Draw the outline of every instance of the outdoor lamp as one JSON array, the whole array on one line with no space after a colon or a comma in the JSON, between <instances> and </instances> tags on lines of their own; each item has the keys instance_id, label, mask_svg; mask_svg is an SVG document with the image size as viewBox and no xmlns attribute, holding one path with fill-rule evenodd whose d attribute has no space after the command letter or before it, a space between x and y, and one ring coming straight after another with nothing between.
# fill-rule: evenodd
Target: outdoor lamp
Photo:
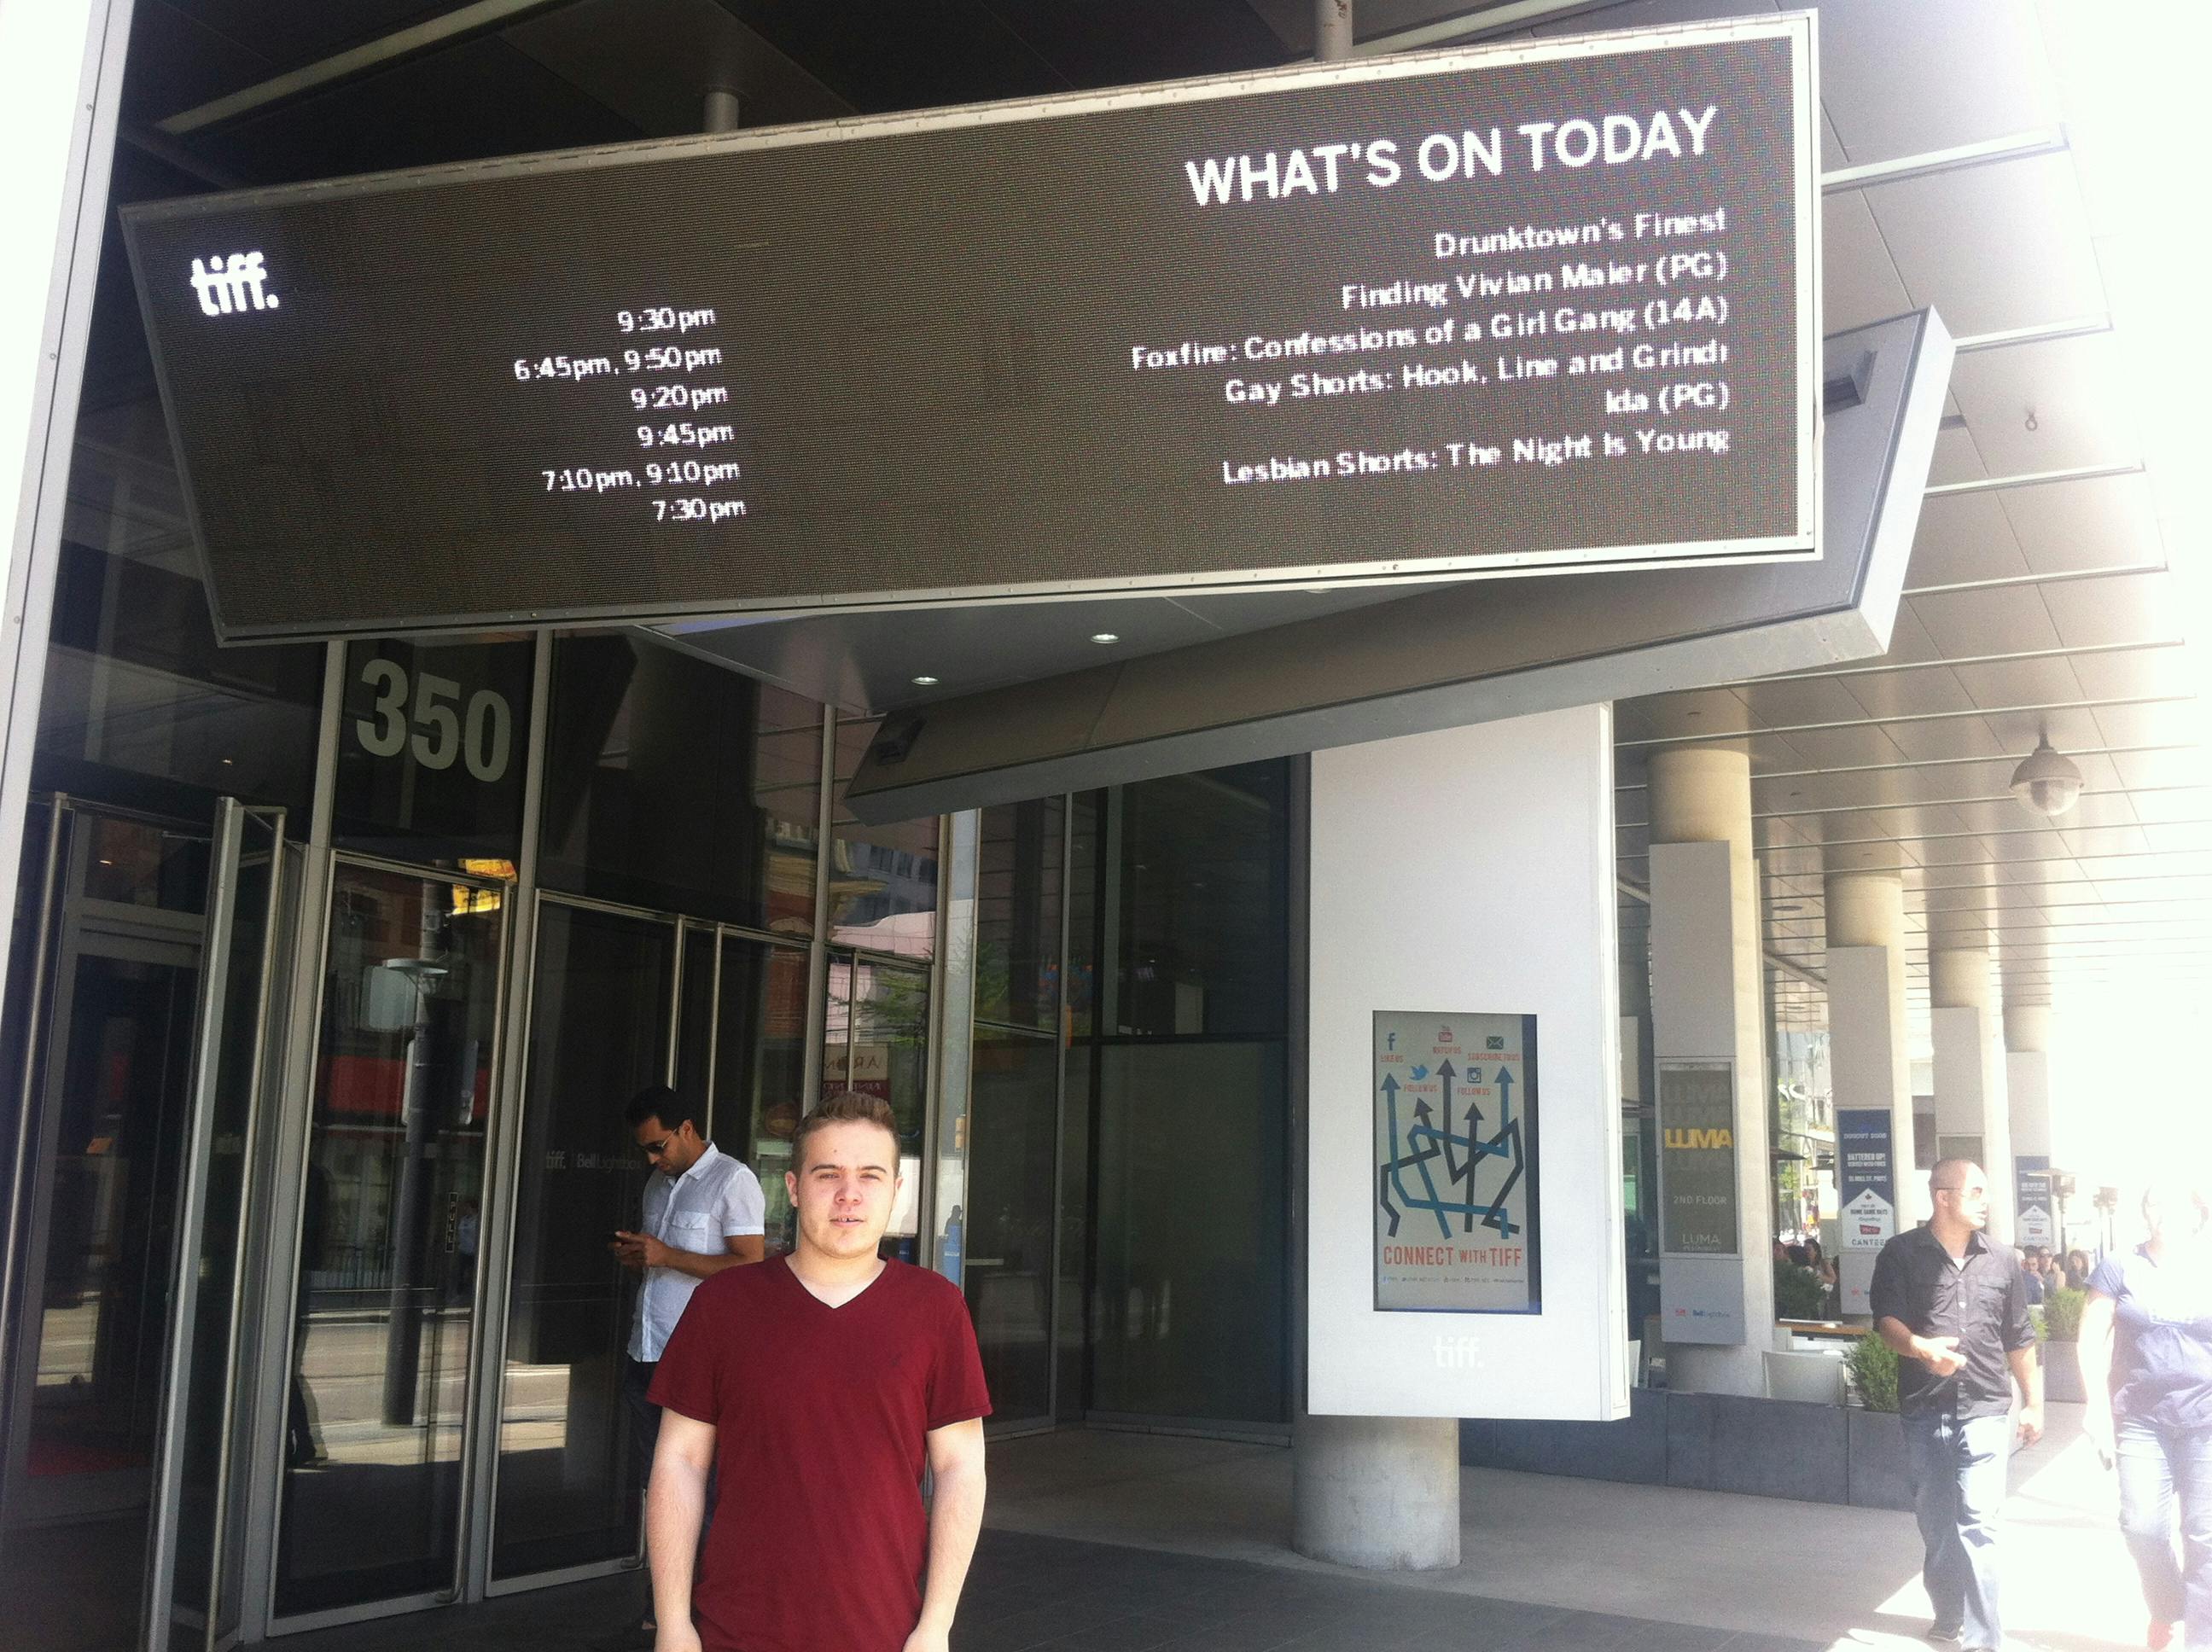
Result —
<instances>
[{"instance_id":1,"label":"outdoor lamp","mask_svg":"<svg viewBox=\"0 0 2212 1652\"><path fill-rule=\"evenodd\" d=\"M2083 783L2082 773L2073 762L2056 751L2044 737L2037 747L2016 768L2010 783L2012 791L2026 807L2043 816L2056 817L2067 813L2077 802Z\"/></svg>"}]
</instances>

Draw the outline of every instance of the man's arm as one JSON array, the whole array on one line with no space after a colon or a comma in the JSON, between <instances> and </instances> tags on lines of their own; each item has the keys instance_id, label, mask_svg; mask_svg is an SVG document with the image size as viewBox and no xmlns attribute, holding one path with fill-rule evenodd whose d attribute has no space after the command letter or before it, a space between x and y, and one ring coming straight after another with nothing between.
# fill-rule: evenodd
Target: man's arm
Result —
<instances>
[{"instance_id":1,"label":"man's arm","mask_svg":"<svg viewBox=\"0 0 2212 1652\"><path fill-rule=\"evenodd\" d=\"M1955 1337L1924 1338L1917 1335L1902 1321L1892 1315L1877 1319L1875 1329L1884 1342L1902 1357L1911 1358L1926 1366L1938 1376L1948 1376L1958 1371L1963 1364Z\"/></svg>"},{"instance_id":2,"label":"man's arm","mask_svg":"<svg viewBox=\"0 0 2212 1652\"><path fill-rule=\"evenodd\" d=\"M697 1253L671 1246L647 1234L623 1234L620 1238L638 1260L637 1265L647 1267L665 1267L703 1280L729 1268L764 1260L764 1236L757 1234L726 1236L723 1253Z\"/></svg>"},{"instance_id":3,"label":"man's arm","mask_svg":"<svg viewBox=\"0 0 2212 1652\"><path fill-rule=\"evenodd\" d=\"M2021 1393L2022 1403L2018 1422L2018 1437L2021 1446L2033 1445L2041 1437L2044 1427L2042 1370L2037 1357L2038 1336L2027 1298L2024 1273L2015 1257L2007 1290L2004 1339L2008 1363Z\"/></svg>"},{"instance_id":4,"label":"man's arm","mask_svg":"<svg viewBox=\"0 0 2212 1652\"><path fill-rule=\"evenodd\" d=\"M2114 1455L2114 1422L2110 1388L2110 1376L2114 1351L2117 1301L2099 1290L2089 1291L2079 1324L2077 1355L2087 1403L2083 1423L2084 1430L2108 1467Z\"/></svg>"},{"instance_id":5,"label":"man's arm","mask_svg":"<svg viewBox=\"0 0 2212 1652\"><path fill-rule=\"evenodd\" d=\"M2044 1430L2042 1370L2037 1360L2033 1342L2027 1348L2008 1350L2008 1362L2022 1394L2023 1401L2018 1421L2020 1443L2030 1446L2040 1439Z\"/></svg>"},{"instance_id":6,"label":"man's arm","mask_svg":"<svg viewBox=\"0 0 2212 1652\"><path fill-rule=\"evenodd\" d=\"M985 1439L981 1418L932 1430L927 1436L928 1461L933 1481L927 1561L920 1619L905 1644L906 1652L944 1652L949 1644L949 1635L980 1530L985 1499Z\"/></svg>"},{"instance_id":7,"label":"man's arm","mask_svg":"<svg viewBox=\"0 0 2212 1652\"><path fill-rule=\"evenodd\" d=\"M656 1652L699 1652L700 1642L690 1613L695 1558L705 1509L707 1484L716 1442L716 1427L665 1407L647 1497L647 1548L657 1626Z\"/></svg>"}]
</instances>

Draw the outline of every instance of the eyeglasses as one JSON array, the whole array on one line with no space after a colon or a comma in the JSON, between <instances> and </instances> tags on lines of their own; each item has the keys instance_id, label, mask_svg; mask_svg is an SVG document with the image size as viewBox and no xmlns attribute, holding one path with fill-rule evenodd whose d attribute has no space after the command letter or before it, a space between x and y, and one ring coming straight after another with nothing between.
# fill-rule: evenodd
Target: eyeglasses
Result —
<instances>
[{"instance_id":1,"label":"eyeglasses","mask_svg":"<svg viewBox=\"0 0 2212 1652\"><path fill-rule=\"evenodd\" d=\"M673 1137L665 1137L657 1141L641 1144L645 1153L649 1158L656 1158L662 1156L672 1143Z\"/></svg>"}]
</instances>

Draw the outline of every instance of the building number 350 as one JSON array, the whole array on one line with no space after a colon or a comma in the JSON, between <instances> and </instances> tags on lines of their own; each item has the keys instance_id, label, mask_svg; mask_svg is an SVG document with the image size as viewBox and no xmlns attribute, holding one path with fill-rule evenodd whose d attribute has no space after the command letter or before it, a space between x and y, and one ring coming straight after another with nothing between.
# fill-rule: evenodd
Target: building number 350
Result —
<instances>
[{"instance_id":1,"label":"building number 350","mask_svg":"<svg viewBox=\"0 0 2212 1652\"><path fill-rule=\"evenodd\" d=\"M445 770L461 760L471 775L483 783L500 780L507 770L511 754L512 713L505 697L489 689L477 689L460 709L461 683L426 671L413 677L411 732L409 713L410 683L406 668L393 659L375 657L365 664L360 680L376 692L373 716L356 720L356 735L362 748L374 757L391 757L410 747L415 761L425 769Z\"/></svg>"}]
</instances>

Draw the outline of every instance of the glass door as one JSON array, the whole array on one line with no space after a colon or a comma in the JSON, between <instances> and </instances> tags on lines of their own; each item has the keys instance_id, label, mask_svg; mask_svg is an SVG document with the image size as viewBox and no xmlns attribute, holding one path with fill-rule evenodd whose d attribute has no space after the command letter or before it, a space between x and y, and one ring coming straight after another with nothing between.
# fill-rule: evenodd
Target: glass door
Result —
<instances>
[{"instance_id":1,"label":"glass door","mask_svg":"<svg viewBox=\"0 0 2212 1652\"><path fill-rule=\"evenodd\" d=\"M477 1250L507 912L504 883L338 856L333 872L301 1203L273 1603L279 1619L453 1598L461 1558L467 1376L476 1312Z\"/></svg>"},{"instance_id":2,"label":"glass door","mask_svg":"<svg viewBox=\"0 0 2212 1652\"><path fill-rule=\"evenodd\" d=\"M505 1333L492 1566L495 1580L626 1559L637 1553L645 1465L634 1449L623 1388L633 1286L607 1247L612 1230L638 1226L647 1166L623 1115L638 1090L668 1077L678 926L672 920L545 896L538 901L514 1235Z\"/></svg>"},{"instance_id":3,"label":"glass door","mask_svg":"<svg viewBox=\"0 0 2212 1652\"><path fill-rule=\"evenodd\" d=\"M194 1646L208 1652L236 1638L237 1503L229 1495L238 1424L237 1394L243 1327L249 1162L267 1026L284 829L283 811L251 811L226 798L217 808L183 1153L183 1178L168 1300L169 1335L149 1576L147 1652Z\"/></svg>"},{"instance_id":4,"label":"glass door","mask_svg":"<svg viewBox=\"0 0 2212 1652\"><path fill-rule=\"evenodd\" d=\"M0 1564L0 1594L10 1635L54 1652L129 1648L139 1639L139 1589L113 1580L137 1578L144 1564L161 1409L165 1297L178 1226L208 851L206 834L58 805L51 809L36 966L48 989L21 1073L29 1160L18 1278L25 1296L0 1364L10 1387Z\"/></svg>"}]
</instances>

